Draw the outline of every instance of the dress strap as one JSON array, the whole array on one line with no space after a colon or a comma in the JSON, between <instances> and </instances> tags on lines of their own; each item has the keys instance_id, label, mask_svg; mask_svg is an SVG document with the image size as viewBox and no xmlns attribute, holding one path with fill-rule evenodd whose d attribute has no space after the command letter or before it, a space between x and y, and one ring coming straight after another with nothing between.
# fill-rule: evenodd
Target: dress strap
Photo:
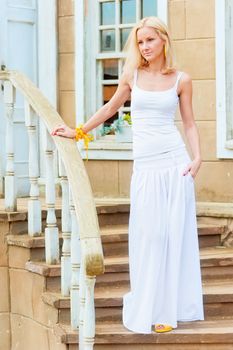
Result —
<instances>
[{"instance_id":1,"label":"dress strap","mask_svg":"<svg viewBox=\"0 0 233 350\"><path fill-rule=\"evenodd\" d=\"M177 77L175 85L175 89L177 89L178 83L180 79L181 75L182 77L183 72L181 71L179 71Z\"/></svg>"}]
</instances>

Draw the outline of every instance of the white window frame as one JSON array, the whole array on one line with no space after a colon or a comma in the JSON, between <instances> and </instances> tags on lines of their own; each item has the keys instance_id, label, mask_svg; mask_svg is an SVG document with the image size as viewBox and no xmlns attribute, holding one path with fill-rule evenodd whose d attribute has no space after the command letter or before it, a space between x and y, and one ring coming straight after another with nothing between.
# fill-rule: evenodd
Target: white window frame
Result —
<instances>
[{"instance_id":1,"label":"white window frame","mask_svg":"<svg viewBox=\"0 0 233 350\"><path fill-rule=\"evenodd\" d=\"M101 100L99 94L103 93L97 88L98 76L101 72L97 69L95 64L91 64L96 57L94 52L98 52L96 46L98 42L98 30L96 30L98 18L99 4L97 0L75 0L75 93L76 115L76 125L85 123L85 112L89 118L101 105L97 102ZM118 160L132 160L132 143L119 143L112 140L112 137L107 135L103 139L94 141L89 144L88 157L89 159ZM158 0L157 4L158 12L158 16L167 24L168 0ZM85 160L86 156L86 153L81 143L77 143L82 156ZM87 42L86 37L90 37L90 33L96 33L96 36L91 41ZM119 53L118 56L114 53L112 58L116 58L123 57L123 53ZM98 58L104 58L105 53L98 54ZM90 74L85 74L86 67L91 67L88 72ZM96 140L96 133L97 129L92 131ZM89 106L89 110L85 111L85 106ZM111 58L108 52L106 58ZM88 94L84 95L86 90Z\"/></svg>"},{"instance_id":2,"label":"white window frame","mask_svg":"<svg viewBox=\"0 0 233 350\"><path fill-rule=\"evenodd\" d=\"M226 51L225 18L225 0L215 0L215 19L216 41L215 50L216 60L216 111L217 151L217 158L233 159L233 140L227 140L227 121L226 90Z\"/></svg>"}]
</instances>

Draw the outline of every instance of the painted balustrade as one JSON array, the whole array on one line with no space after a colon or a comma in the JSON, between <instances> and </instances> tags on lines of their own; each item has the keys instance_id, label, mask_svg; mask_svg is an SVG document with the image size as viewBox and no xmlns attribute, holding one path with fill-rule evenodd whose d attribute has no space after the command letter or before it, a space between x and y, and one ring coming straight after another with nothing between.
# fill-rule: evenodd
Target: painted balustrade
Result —
<instances>
[{"instance_id":1,"label":"painted balustrade","mask_svg":"<svg viewBox=\"0 0 233 350\"><path fill-rule=\"evenodd\" d=\"M86 292L85 283L85 273L84 266L83 262L81 262L80 271L80 291L79 318L79 342L80 350L87 350L85 349L84 348L84 322L85 304L85 296Z\"/></svg>"},{"instance_id":2,"label":"painted balustrade","mask_svg":"<svg viewBox=\"0 0 233 350\"><path fill-rule=\"evenodd\" d=\"M29 145L29 170L30 192L30 198L28 201L28 234L31 236L36 236L41 235L42 231L41 205L39 198L39 187L38 183L39 173L39 159L38 146L37 123L37 119L35 113L26 99L24 102L25 118L25 125L28 131Z\"/></svg>"},{"instance_id":3,"label":"painted balustrade","mask_svg":"<svg viewBox=\"0 0 233 350\"><path fill-rule=\"evenodd\" d=\"M92 350L94 345L95 329L95 317L94 296L94 288L96 279L95 276L85 276L85 283L83 283L83 286L85 286L85 298L84 315L83 336L83 344L84 350Z\"/></svg>"},{"instance_id":4,"label":"painted balustrade","mask_svg":"<svg viewBox=\"0 0 233 350\"><path fill-rule=\"evenodd\" d=\"M5 105L6 125L6 153L7 157L6 164L5 187L5 207L6 211L17 211L17 185L15 173L14 152L14 123L13 116L14 112L15 94L15 88L10 81L4 81L4 101Z\"/></svg>"},{"instance_id":5,"label":"painted balustrade","mask_svg":"<svg viewBox=\"0 0 233 350\"><path fill-rule=\"evenodd\" d=\"M47 130L43 134L43 145L45 153L46 184L45 189L45 197L47 208L47 213L45 233L45 247L46 263L51 264L57 264L59 261L59 233L57 225L57 221L55 211L55 203L56 191L55 187L54 164L54 154L55 146L53 141L50 135Z\"/></svg>"},{"instance_id":6,"label":"painted balustrade","mask_svg":"<svg viewBox=\"0 0 233 350\"><path fill-rule=\"evenodd\" d=\"M72 198L71 190L70 192L70 208L72 228L71 237L71 289L70 293L71 303L70 302L71 308L71 326L73 330L77 329L79 328L80 302L80 276L81 254L81 249L78 223Z\"/></svg>"},{"instance_id":7,"label":"painted balustrade","mask_svg":"<svg viewBox=\"0 0 233 350\"><path fill-rule=\"evenodd\" d=\"M70 196L69 195L69 187L68 180L62 160L59 157L59 172L60 180L62 191L62 198L61 221L62 234L63 242L62 246L61 267L61 294L64 296L70 296L71 280L71 222L71 217L69 201Z\"/></svg>"},{"instance_id":8,"label":"painted balustrade","mask_svg":"<svg viewBox=\"0 0 233 350\"><path fill-rule=\"evenodd\" d=\"M29 144L29 170L30 192L28 202L28 235L37 236L42 234L41 224L42 220L38 181L39 173L38 119L44 122L43 144L45 155L45 167L46 171L45 188L45 198L47 209L45 236L46 263L51 264L59 264L59 235L55 207L55 194L54 155L57 149L60 159L59 170L62 193L61 232L63 241L61 255L61 295L71 297L71 328L79 331L79 350L92 350L94 345L95 328L94 290L96 275L104 273L103 253L95 204L86 170L74 140L58 137L51 137L50 132L59 124L64 123L57 112L34 84L21 73L13 71L0 71L0 80L4 81L4 97L6 120L6 150L7 156L5 180L5 211L17 211L17 201L16 178L14 162L14 126L13 119L16 88L24 96L25 102L25 124L28 132Z\"/></svg>"},{"instance_id":9,"label":"painted balustrade","mask_svg":"<svg viewBox=\"0 0 233 350\"><path fill-rule=\"evenodd\" d=\"M3 171L2 160L0 157L0 198L4 197L3 196L4 190L4 176Z\"/></svg>"}]
</instances>

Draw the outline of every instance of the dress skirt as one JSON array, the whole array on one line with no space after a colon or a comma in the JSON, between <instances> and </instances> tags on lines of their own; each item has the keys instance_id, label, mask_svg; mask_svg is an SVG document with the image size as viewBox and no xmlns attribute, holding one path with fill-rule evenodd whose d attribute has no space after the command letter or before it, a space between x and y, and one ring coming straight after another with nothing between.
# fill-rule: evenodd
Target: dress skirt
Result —
<instances>
[{"instance_id":1,"label":"dress skirt","mask_svg":"<svg viewBox=\"0 0 233 350\"><path fill-rule=\"evenodd\" d=\"M125 327L134 332L147 334L152 332L152 326L158 323L168 324L175 328L177 327L177 321L191 321L204 319L202 288L196 214L195 193L194 181L191 174L185 176L181 174L191 160L185 147L171 151L151 157L145 157L134 160L133 171L130 187L130 200L131 204L129 222L129 255L130 291L123 298L123 323Z\"/></svg>"}]
</instances>

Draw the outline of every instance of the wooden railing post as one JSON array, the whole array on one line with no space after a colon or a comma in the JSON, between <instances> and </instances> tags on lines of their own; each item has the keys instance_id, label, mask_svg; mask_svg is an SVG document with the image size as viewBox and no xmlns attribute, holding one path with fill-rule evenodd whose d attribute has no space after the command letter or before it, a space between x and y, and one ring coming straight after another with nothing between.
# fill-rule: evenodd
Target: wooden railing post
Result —
<instances>
[{"instance_id":1,"label":"wooden railing post","mask_svg":"<svg viewBox=\"0 0 233 350\"><path fill-rule=\"evenodd\" d=\"M85 269L83 261L83 259L81 259L80 273L80 277L79 281L80 285L80 297L79 316L79 348L80 350L84 350L84 325L85 307L85 295L86 291L85 286Z\"/></svg>"},{"instance_id":2,"label":"wooden railing post","mask_svg":"<svg viewBox=\"0 0 233 350\"><path fill-rule=\"evenodd\" d=\"M0 156L0 198L4 198L4 176L2 164L3 164L3 161Z\"/></svg>"},{"instance_id":3,"label":"wooden railing post","mask_svg":"<svg viewBox=\"0 0 233 350\"><path fill-rule=\"evenodd\" d=\"M6 165L5 188L5 211L17 211L17 190L16 186L17 186L15 174L14 153L14 123L13 118L15 98L15 89L10 81L4 81L4 99L6 115L6 148L7 158Z\"/></svg>"},{"instance_id":4,"label":"wooden railing post","mask_svg":"<svg viewBox=\"0 0 233 350\"><path fill-rule=\"evenodd\" d=\"M95 317L94 296L94 288L96 279L95 276L86 276L85 281L85 303L84 320L83 335L84 349L87 350L93 350L95 334Z\"/></svg>"},{"instance_id":5,"label":"wooden railing post","mask_svg":"<svg viewBox=\"0 0 233 350\"><path fill-rule=\"evenodd\" d=\"M71 242L71 219L69 201L69 186L68 181L63 163L59 156L59 171L60 181L62 189L62 210L61 219L62 233L63 243L62 247L61 268L61 292L63 296L70 296L71 280L71 246L70 248Z\"/></svg>"},{"instance_id":6,"label":"wooden railing post","mask_svg":"<svg viewBox=\"0 0 233 350\"><path fill-rule=\"evenodd\" d=\"M80 269L81 255L79 229L75 210L72 198L71 191L70 192L70 207L72 227L71 240L71 264L72 268L71 287L70 295L71 301L71 326L74 330L79 328L80 306Z\"/></svg>"},{"instance_id":7,"label":"wooden railing post","mask_svg":"<svg viewBox=\"0 0 233 350\"><path fill-rule=\"evenodd\" d=\"M30 191L30 198L28 202L28 234L31 236L37 236L41 234L42 230L41 205L39 198L39 187L38 183L39 171L39 164L38 143L37 132L36 125L37 125L35 113L32 109L28 102L25 99L25 124L27 128L28 132L29 142L29 169Z\"/></svg>"},{"instance_id":8,"label":"wooden railing post","mask_svg":"<svg viewBox=\"0 0 233 350\"><path fill-rule=\"evenodd\" d=\"M46 182L45 187L47 210L47 215L45 233L45 243L46 263L51 264L57 264L59 261L59 234L55 212L55 188L54 165L54 145L53 141L51 137L46 129L44 129L43 140L45 152L46 166Z\"/></svg>"}]
</instances>

